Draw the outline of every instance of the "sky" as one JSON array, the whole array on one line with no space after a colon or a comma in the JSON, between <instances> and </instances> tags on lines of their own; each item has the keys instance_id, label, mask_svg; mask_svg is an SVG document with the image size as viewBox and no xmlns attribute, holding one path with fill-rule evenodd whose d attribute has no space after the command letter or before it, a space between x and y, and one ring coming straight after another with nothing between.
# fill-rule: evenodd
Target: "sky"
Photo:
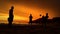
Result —
<instances>
[{"instance_id":1,"label":"sky","mask_svg":"<svg viewBox=\"0 0 60 34\"><path fill-rule=\"evenodd\" d=\"M9 11L12 5L13 7L14 5L14 21L13 22L17 24L22 23L24 24L28 22L29 20L29 15L32 14L33 18L33 20L35 20L42 17L44 14L44 17L47 12L49 15L49 17L50 19L54 17L60 17L60 1L58 0L0 0L0 23L8 23L7 18L8 20L9 15L8 17L9 13ZM42 16L40 16L41 13Z\"/></svg>"}]
</instances>

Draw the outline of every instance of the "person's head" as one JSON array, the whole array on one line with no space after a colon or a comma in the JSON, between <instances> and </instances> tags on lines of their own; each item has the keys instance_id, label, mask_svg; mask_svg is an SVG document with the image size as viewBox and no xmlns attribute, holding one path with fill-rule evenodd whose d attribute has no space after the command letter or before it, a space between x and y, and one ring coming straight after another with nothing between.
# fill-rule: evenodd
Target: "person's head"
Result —
<instances>
[{"instance_id":1,"label":"person's head","mask_svg":"<svg viewBox=\"0 0 60 34\"><path fill-rule=\"evenodd\" d=\"M42 16L41 13L40 16Z\"/></svg>"},{"instance_id":2,"label":"person's head","mask_svg":"<svg viewBox=\"0 0 60 34\"><path fill-rule=\"evenodd\" d=\"M32 16L32 14L29 15Z\"/></svg>"},{"instance_id":3,"label":"person's head","mask_svg":"<svg viewBox=\"0 0 60 34\"><path fill-rule=\"evenodd\" d=\"M14 9L14 6L11 6L11 9Z\"/></svg>"},{"instance_id":4,"label":"person's head","mask_svg":"<svg viewBox=\"0 0 60 34\"><path fill-rule=\"evenodd\" d=\"M48 16L48 13L46 13L46 16Z\"/></svg>"}]
</instances>

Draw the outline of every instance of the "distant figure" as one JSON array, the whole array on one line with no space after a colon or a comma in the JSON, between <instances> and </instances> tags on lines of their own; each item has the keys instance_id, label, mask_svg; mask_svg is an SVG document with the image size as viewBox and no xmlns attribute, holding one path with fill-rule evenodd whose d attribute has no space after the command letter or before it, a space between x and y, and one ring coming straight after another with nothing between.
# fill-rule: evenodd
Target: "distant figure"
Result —
<instances>
[{"instance_id":1,"label":"distant figure","mask_svg":"<svg viewBox=\"0 0 60 34\"><path fill-rule=\"evenodd\" d=\"M14 16L13 15L13 10L14 8L13 5L9 11L9 19L8 17L9 26L11 26L13 21Z\"/></svg>"},{"instance_id":2,"label":"distant figure","mask_svg":"<svg viewBox=\"0 0 60 34\"><path fill-rule=\"evenodd\" d=\"M45 23L48 21L48 16L49 18L48 13L46 13L46 16L42 16L42 22Z\"/></svg>"},{"instance_id":3,"label":"distant figure","mask_svg":"<svg viewBox=\"0 0 60 34\"><path fill-rule=\"evenodd\" d=\"M30 14L29 19L29 23L33 24L32 23L32 17L33 19L32 14Z\"/></svg>"},{"instance_id":4,"label":"distant figure","mask_svg":"<svg viewBox=\"0 0 60 34\"><path fill-rule=\"evenodd\" d=\"M46 25L48 21L48 17L49 17L47 12L45 17L44 15L42 18L42 23L44 27L44 31L46 32Z\"/></svg>"},{"instance_id":5,"label":"distant figure","mask_svg":"<svg viewBox=\"0 0 60 34\"><path fill-rule=\"evenodd\" d=\"M49 15L48 17L48 13L46 13L46 17L45 15L46 19L48 19Z\"/></svg>"},{"instance_id":6,"label":"distant figure","mask_svg":"<svg viewBox=\"0 0 60 34\"><path fill-rule=\"evenodd\" d=\"M45 19L45 23L49 22L48 21L48 16L49 18L48 13L46 13Z\"/></svg>"},{"instance_id":7,"label":"distant figure","mask_svg":"<svg viewBox=\"0 0 60 34\"><path fill-rule=\"evenodd\" d=\"M41 22L44 23L45 22L44 19L45 21L45 16L42 16Z\"/></svg>"}]
</instances>

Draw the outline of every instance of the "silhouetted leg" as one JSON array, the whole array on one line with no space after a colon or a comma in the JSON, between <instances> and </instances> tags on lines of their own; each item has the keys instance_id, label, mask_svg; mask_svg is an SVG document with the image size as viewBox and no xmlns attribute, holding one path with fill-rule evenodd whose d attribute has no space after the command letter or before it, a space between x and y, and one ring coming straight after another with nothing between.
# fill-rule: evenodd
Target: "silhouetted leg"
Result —
<instances>
[{"instance_id":1,"label":"silhouetted leg","mask_svg":"<svg viewBox=\"0 0 60 34\"><path fill-rule=\"evenodd\" d=\"M12 27L12 23L13 19L9 18L8 19L9 25L8 23L9 27Z\"/></svg>"},{"instance_id":2,"label":"silhouetted leg","mask_svg":"<svg viewBox=\"0 0 60 34\"><path fill-rule=\"evenodd\" d=\"M32 24L30 21L29 24Z\"/></svg>"},{"instance_id":3,"label":"silhouetted leg","mask_svg":"<svg viewBox=\"0 0 60 34\"><path fill-rule=\"evenodd\" d=\"M9 25L10 28L12 25L10 20Z\"/></svg>"},{"instance_id":4,"label":"silhouetted leg","mask_svg":"<svg viewBox=\"0 0 60 34\"><path fill-rule=\"evenodd\" d=\"M44 32L46 32L46 23L44 23Z\"/></svg>"}]
</instances>

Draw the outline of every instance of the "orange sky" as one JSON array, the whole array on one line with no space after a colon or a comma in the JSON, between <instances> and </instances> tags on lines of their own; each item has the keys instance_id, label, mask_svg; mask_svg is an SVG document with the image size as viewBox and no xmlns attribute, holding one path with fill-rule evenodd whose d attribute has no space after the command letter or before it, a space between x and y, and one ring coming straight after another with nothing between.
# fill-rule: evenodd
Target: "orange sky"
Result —
<instances>
[{"instance_id":1,"label":"orange sky","mask_svg":"<svg viewBox=\"0 0 60 34\"><path fill-rule=\"evenodd\" d=\"M55 14L56 12L54 12L55 10L52 9L50 7L43 8L44 6L41 7L37 7L37 5L33 5L33 6L31 5L30 7L28 4L27 5L26 4L19 4L14 2L10 2L8 3L8 2L5 2L5 4L3 3L3 5L5 5L5 8L3 8L3 6L2 7L0 6L0 20L4 21L4 20L7 21L7 18L8 18L8 13L11 6L13 5L14 6L14 24L16 22L16 23L23 22L23 23L25 22L25 23L29 21L29 15L32 14L33 17L33 20L39 19L38 18L42 18L40 17L40 13L42 16L45 15L47 13L49 14L49 18L52 18L55 17L56 14ZM5 4L6 4L6 5ZM1 22L1 21L0 22Z\"/></svg>"}]
</instances>

